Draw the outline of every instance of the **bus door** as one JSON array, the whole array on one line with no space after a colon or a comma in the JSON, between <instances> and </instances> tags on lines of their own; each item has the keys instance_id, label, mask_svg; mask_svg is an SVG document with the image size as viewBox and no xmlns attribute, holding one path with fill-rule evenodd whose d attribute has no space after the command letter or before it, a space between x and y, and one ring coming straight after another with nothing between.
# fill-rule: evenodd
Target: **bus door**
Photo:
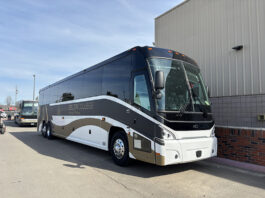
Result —
<instances>
[{"instance_id":1,"label":"bus door","mask_svg":"<svg viewBox=\"0 0 265 198\"><path fill-rule=\"evenodd\" d=\"M138 133L133 134L133 140L131 144L133 144L133 150L138 154L137 158L147 162L154 163L154 155L155 155L153 151L154 147L154 142L150 141L155 134L154 127L154 123L147 118L152 116L153 108L152 104L151 95L151 87L149 79L146 71L142 71L138 72L132 72L130 91L131 89L131 105L140 111L134 112L130 112L131 122L130 127Z\"/></svg>"}]
</instances>

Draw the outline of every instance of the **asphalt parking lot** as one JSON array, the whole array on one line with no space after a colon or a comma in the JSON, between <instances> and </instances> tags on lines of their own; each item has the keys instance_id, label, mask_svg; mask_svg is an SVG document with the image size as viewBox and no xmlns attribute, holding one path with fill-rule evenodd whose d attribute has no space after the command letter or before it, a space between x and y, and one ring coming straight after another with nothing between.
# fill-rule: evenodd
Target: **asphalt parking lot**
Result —
<instances>
[{"instance_id":1,"label":"asphalt parking lot","mask_svg":"<svg viewBox=\"0 0 265 198\"><path fill-rule=\"evenodd\" d=\"M265 197L265 174L251 172L214 163L215 162L204 161L186 164L162 167L136 161L132 163L129 167L120 167L115 165L107 152L61 139L47 140L37 133L35 127L18 127L11 121L6 121L7 126L7 130L6 134L0 136L0 197L7 198L40 197L62 197L66 198L71 197L157 197L193 197L249 197L253 198L258 197Z\"/></svg>"}]
</instances>

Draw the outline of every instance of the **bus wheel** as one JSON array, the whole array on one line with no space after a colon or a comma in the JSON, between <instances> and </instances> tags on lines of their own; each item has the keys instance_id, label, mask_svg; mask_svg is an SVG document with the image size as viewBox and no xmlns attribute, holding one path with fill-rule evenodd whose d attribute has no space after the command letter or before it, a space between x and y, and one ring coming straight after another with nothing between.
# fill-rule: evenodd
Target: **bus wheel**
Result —
<instances>
[{"instance_id":1,"label":"bus wheel","mask_svg":"<svg viewBox=\"0 0 265 198\"><path fill-rule=\"evenodd\" d=\"M51 130L51 126L49 122L47 125L46 123L46 137L49 139L53 139L52 131Z\"/></svg>"},{"instance_id":2,"label":"bus wheel","mask_svg":"<svg viewBox=\"0 0 265 198\"><path fill-rule=\"evenodd\" d=\"M0 129L0 133L3 134L4 134L6 130L5 126L4 126Z\"/></svg>"},{"instance_id":3,"label":"bus wheel","mask_svg":"<svg viewBox=\"0 0 265 198\"><path fill-rule=\"evenodd\" d=\"M44 138L47 137L47 131L46 133L47 128L47 124L45 123L43 123L42 127L41 132Z\"/></svg>"},{"instance_id":4,"label":"bus wheel","mask_svg":"<svg viewBox=\"0 0 265 198\"><path fill-rule=\"evenodd\" d=\"M123 132L116 132L113 136L111 140L111 145L110 150L112 157L112 158L117 165L124 166L128 165L129 161L129 151L128 142L126 137Z\"/></svg>"}]
</instances>

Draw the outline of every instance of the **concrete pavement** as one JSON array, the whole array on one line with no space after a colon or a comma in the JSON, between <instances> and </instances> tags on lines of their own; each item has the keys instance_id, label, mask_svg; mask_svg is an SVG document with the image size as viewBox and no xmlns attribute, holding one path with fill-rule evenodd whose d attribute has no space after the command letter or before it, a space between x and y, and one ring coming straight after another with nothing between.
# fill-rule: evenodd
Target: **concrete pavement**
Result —
<instances>
[{"instance_id":1,"label":"concrete pavement","mask_svg":"<svg viewBox=\"0 0 265 198\"><path fill-rule=\"evenodd\" d=\"M226 166L207 161L163 167L136 161L128 167L120 167L115 165L107 152L61 139L48 140L43 138L37 131L35 127L18 127L11 121L6 121L7 127L7 133L0 136L0 197L7 198L54 197L58 198L79 197L179 197L238 197L265 198L265 174L246 171L239 169Z\"/></svg>"}]
</instances>

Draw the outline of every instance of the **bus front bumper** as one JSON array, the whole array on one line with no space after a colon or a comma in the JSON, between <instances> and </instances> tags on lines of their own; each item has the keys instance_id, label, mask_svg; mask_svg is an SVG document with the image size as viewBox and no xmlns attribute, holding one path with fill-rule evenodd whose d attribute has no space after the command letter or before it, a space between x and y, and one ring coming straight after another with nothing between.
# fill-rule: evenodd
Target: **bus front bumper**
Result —
<instances>
[{"instance_id":1,"label":"bus front bumper","mask_svg":"<svg viewBox=\"0 0 265 198\"><path fill-rule=\"evenodd\" d=\"M217 154L217 138L215 137L211 137L207 138L196 138L192 139L172 140L166 140L164 141L165 145L160 145L156 143L156 164L162 166L174 164L185 163L201 160L216 156Z\"/></svg>"},{"instance_id":2,"label":"bus front bumper","mask_svg":"<svg viewBox=\"0 0 265 198\"><path fill-rule=\"evenodd\" d=\"M29 124L33 125L37 124L37 119L20 119L20 123L23 124Z\"/></svg>"}]
</instances>

